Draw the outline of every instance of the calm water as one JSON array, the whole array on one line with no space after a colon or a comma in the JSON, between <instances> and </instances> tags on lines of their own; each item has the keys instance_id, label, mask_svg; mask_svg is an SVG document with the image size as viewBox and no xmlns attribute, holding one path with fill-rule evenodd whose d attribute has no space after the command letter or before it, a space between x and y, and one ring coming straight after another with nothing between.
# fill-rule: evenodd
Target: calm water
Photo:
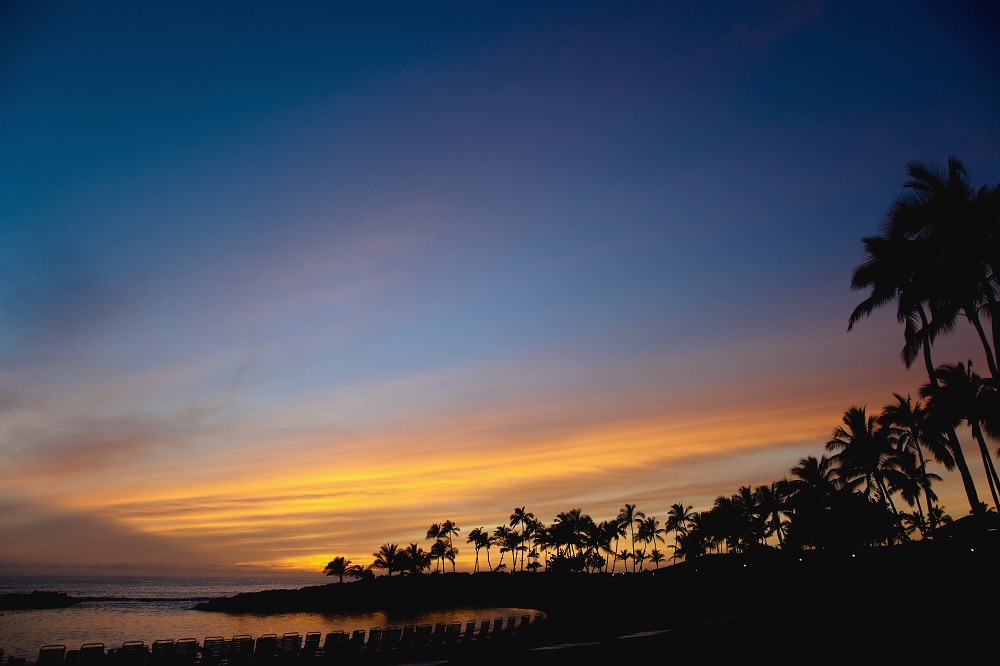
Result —
<instances>
[{"instance_id":1,"label":"calm water","mask_svg":"<svg viewBox=\"0 0 1000 666\"><path fill-rule=\"evenodd\" d=\"M415 614L364 613L360 614L289 613L263 616L210 613L190 609L199 601L246 592L274 589L288 589L327 584L331 580L318 574L306 578L92 577L49 576L41 577L16 576L0 577L0 593L23 592L38 590L64 592L73 597L109 597L104 600L84 602L69 608L31 611L0 611L0 647L6 656L22 656L33 662L43 644L61 644L73 650L88 642L102 642L107 647L120 647L125 641L140 640L148 644L160 639L196 638L200 642L210 635L228 638L243 634L257 637L266 633L306 632L365 629L397 625L477 620L534 612L530 610L492 607L470 608Z\"/></svg>"}]
</instances>

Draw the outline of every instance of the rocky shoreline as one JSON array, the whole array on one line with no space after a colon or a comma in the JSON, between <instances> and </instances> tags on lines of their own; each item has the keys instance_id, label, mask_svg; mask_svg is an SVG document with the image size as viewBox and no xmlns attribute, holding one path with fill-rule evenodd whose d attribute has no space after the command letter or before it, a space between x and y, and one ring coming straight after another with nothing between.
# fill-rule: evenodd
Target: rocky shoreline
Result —
<instances>
[{"instance_id":1,"label":"rocky shoreline","mask_svg":"<svg viewBox=\"0 0 1000 666\"><path fill-rule=\"evenodd\" d=\"M997 542L995 538L971 548L967 545L920 542L886 548L794 555L771 551L750 555L715 555L650 571L623 574L463 573L383 577L367 581L251 593L197 604L198 610L233 613L342 612L394 609L406 610L492 606L532 609L546 614L546 644L587 645L589 658L602 650L622 649L622 637L642 635L645 647L656 643L676 656L744 659L769 647L787 655L852 646L870 657L952 658L996 651L989 638L996 616L979 610L984 602L992 604L1000 587L996 571ZM814 655L820 662L833 651Z\"/></svg>"}]
</instances>

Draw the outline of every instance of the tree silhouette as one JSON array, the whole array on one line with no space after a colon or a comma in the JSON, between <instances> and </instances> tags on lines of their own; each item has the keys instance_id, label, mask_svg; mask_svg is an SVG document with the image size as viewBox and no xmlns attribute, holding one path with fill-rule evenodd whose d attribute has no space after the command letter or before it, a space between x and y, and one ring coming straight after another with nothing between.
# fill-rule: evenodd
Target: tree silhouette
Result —
<instances>
[{"instance_id":1,"label":"tree silhouette","mask_svg":"<svg viewBox=\"0 0 1000 666\"><path fill-rule=\"evenodd\" d=\"M636 510L636 505L627 503L619 510L618 518L621 523L629 527L631 546L631 550L635 552L635 523L637 519L645 518L645 514ZM636 563L633 560L633 573L635 570Z\"/></svg>"},{"instance_id":2,"label":"tree silhouette","mask_svg":"<svg viewBox=\"0 0 1000 666\"><path fill-rule=\"evenodd\" d=\"M339 577L339 582L343 583L344 576L348 573L351 561L343 557L336 557L325 566L324 571L325 575L335 575Z\"/></svg>"},{"instance_id":3,"label":"tree silhouette","mask_svg":"<svg viewBox=\"0 0 1000 666\"><path fill-rule=\"evenodd\" d=\"M999 417L994 410L996 406L993 397L989 394L993 391L977 374L971 371L971 361L968 368L962 363L939 366L935 373L936 383L927 383L921 389L921 396L926 398L928 410L947 425L953 428L963 421L968 424L979 447L995 507L1000 511L1000 497L998 491L1000 484L995 467L992 463L983 432L983 424Z\"/></svg>"},{"instance_id":4,"label":"tree silhouette","mask_svg":"<svg viewBox=\"0 0 1000 666\"><path fill-rule=\"evenodd\" d=\"M878 236L864 238L865 259L852 273L851 287L855 289L871 289L869 297L856 307L849 320L848 331L861 318L893 300L897 301L897 319L904 324L903 360L908 367L922 350L929 381L936 384L935 369L930 350L936 336L951 332L960 314L973 325L982 344L991 376L997 378L996 350L1000 342L1000 308L998 304L1000 258L998 224L1000 217L1000 198L995 187L983 186L977 191L971 186L964 164L951 157L945 174L933 166L911 161L907 166L906 190L895 199L886 216ZM981 511L981 505L957 435L951 430L947 437L973 513ZM979 311L984 311L992 323L992 336L986 333Z\"/></svg>"},{"instance_id":5,"label":"tree silhouette","mask_svg":"<svg viewBox=\"0 0 1000 666\"><path fill-rule=\"evenodd\" d=\"M386 570L390 578L393 572L400 570L401 558L400 553L396 544L391 544L387 543L382 545L378 551L373 554L375 559L372 565L374 568Z\"/></svg>"}]
</instances>

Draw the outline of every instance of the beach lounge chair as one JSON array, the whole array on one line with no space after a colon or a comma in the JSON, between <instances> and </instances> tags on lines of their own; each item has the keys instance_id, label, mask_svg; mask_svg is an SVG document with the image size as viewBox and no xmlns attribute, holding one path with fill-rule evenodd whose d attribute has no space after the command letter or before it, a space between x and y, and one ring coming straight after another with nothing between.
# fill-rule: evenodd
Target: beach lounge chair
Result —
<instances>
[{"instance_id":1,"label":"beach lounge chair","mask_svg":"<svg viewBox=\"0 0 1000 666\"><path fill-rule=\"evenodd\" d=\"M105 660L105 645L101 642L95 643L86 643L82 645L79 651L79 656L78 663L84 666L93 666L99 664L103 664Z\"/></svg>"},{"instance_id":2,"label":"beach lounge chair","mask_svg":"<svg viewBox=\"0 0 1000 666\"><path fill-rule=\"evenodd\" d=\"M445 628L443 640L444 644L453 644L458 642L461 634L462 624L459 622L453 622L447 624Z\"/></svg>"},{"instance_id":3,"label":"beach lounge chair","mask_svg":"<svg viewBox=\"0 0 1000 666\"><path fill-rule=\"evenodd\" d=\"M40 648L38 657L36 663L39 666L49 666L63 663L66 652L66 645L61 645L52 644L45 645Z\"/></svg>"},{"instance_id":4,"label":"beach lounge chair","mask_svg":"<svg viewBox=\"0 0 1000 666\"><path fill-rule=\"evenodd\" d=\"M289 632L283 634L278 646L278 655L281 660L289 661L298 657L302 646L302 635L297 632Z\"/></svg>"},{"instance_id":5,"label":"beach lounge chair","mask_svg":"<svg viewBox=\"0 0 1000 666\"><path fill-rule=\"evenodd\" d=\"M403 628L404 627L396 625L397 626L390 626L385 628L382 639L382 650L395 650L400 648Z\"/></svg>"},{"instance_id":6,"label":"beach lounge chair","mask_svg":"<svg viewBox=\"0 0 1000 666\"><path fill-rule=\"evenodd\" d=\"M174 662L176 645L172 639L158 639L153 642L150 647L149 661L152 666L165 666Z\"/></svg>"},{"instance_id":7,"label":"beach lounge chair","mask_svg":"<svg viewBox=\"0 0 1000 666\"><path fill-rule=\"evenodd\" d=\"M352 631L349 637L342 645L341 653L355 655L359 653L364 649L366 636L366 631L363 629L357 629Z\"/></svg>"},{"instance_id":8,"label":"beach lounge chair","mask_svg":"<svg viewBox=\"0 0 1000 666\"><path fill-rule=\"evenodd\" d=\"M420 624L415 627L414 642L414 647L425 647L431 643L432 635L432 626L429 624Z\"/></svg>"},{"instance_id":9,"label":"beach lounge chair","mask_svg":"<svg viewBox=\"0 0 1000 666\"><path fill-rule=\"evenodd\" d=\"M503 630L504 619L501 617L496 617L493 622L490 635L491 638L498 638L502 636Z\"/></svg>"},{"instance_id":10,"label":"beach lounge chair","mask_svg":"<svg viewBox=\"0 0 1000 666\"><path fill-rule=\"evenodd\" d=\"M383 630L381 627L373 627L368 630L367 642L366 640L365 648L366 652L375 652L381 649Z\"/></svg>"},{"instance_id":11,"label":"beach lounge chair","mask_svg":"<svg viewBox=\"0 0 1000 666\"><path fill-rule=\"evenodd\" d=\"M400 641L400 648L405 649L413 647L415 638L415 625L411 624L403 625Z\"/></svg>"},{"instance_id":12,"label":"beach lounge chair","mask_svg":"<svg viewBox=\"0 0 1000 666\"><path fill-rule=\"evenodd\" d=\"M254 662L257 664L265 664L273 662L277 656L277 647L278 639L276 634L272 633L262 635L256 640L254 650Z\"/></svg>"},{"instance_id":13,"label":"beach lounge chair","mask_svg":"<svg viewBox=\"0 0 1000 666\"><path fill-rule=\"evenodd\" d=\"M174 654L175 660L175 664L181 665L186 664L193 664L198 661L200 646L196 639L188 637L179 639L175 643Z\"/></svg>"},{"instance_id":14,"label":"beach lounge chair","mask_svg":"<svg viewBox=\"0 0 1000 666\"><path fill-rule=\"evenodd\" d=\"M484 639L489 637L491 623L490 619L486 618L481 620L478 631L475 636L476 639Z\"/></svg>"},{"instance_id":15,"label":"beach lounge chair","mask_svg":"<svg viewBox=\"0 0 1000 666\"><path fill-rule=\"evenodd\" d=\"M474 640L476 632L476 620L468 620L465 624L464 630L462 634L462 638L463 642L469 642Z\"/></svg>"},{"instance_id":16,"label":"beach lounge chair","mask_svg":"<svg viewBox=\"0 0 1000 666\"><path fill-rule=\"evenodd\" d=\"M320 654L320 657L325 661L336 662L341 651L346 644L348 637L347 631L342 630L337 630L326 634Z\"/></svg>"},{"instance_id":17,"label":"beach lounge chair","mask_svg":"<svg viewBox=\"0 0 1000 666\"><path fill-rule=\"evenodd\" d=\"M305 635L301 653L303 658L308 660L314 658L318 655L320 647L320 641L322 636L320 632L307 632Z\"/></svg>"},{"instance_id":18,"label":"beach lounge chair","mask_svg":"<svg viewBox=\"0 0 1000 666\"><path fill-rule=\"evenodd\" d=\"M114 659L116 666L144 666L146 662L148 654L148 650L143 641L127 641L122 644L121 650L116 651Z\"/></svg>"},{"instance_id":19,"label":"beach lounge chair","mask_svg":"<svg viewBox=\"0 0 1000 666\"><path fill-rule=\"evenodd\" d=\"M201 648L201 663L213 666L217 666L222 665L225 646L225 639L221 636L210 636L205 638Z\"/></svg>"},{"instance_id":20,"label":"beach lounge chair","mask_svg":"<svg viewBox=\"0 0 1000 666\"><path fill-rule=\"evenodd\" d=\"M228 657L228 663L232 666L244 666L252 662L254 654L254 639L249 635L235 635L230 642Z\"/></svg>"}]
</instances>

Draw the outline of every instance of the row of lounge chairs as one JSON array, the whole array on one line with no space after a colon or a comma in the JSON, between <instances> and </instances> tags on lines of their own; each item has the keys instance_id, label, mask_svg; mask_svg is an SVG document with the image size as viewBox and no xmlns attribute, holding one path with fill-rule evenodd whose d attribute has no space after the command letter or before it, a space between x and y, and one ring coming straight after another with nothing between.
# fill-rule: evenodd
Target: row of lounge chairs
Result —
<instances>
[{"instance_id":1,"label":"row of lounge chairs","mask_svg":"<svg viewBox=\"0 0 1000 666\"><path fill-rule=\"evenodd\" d=\"M544 615L536 612L534 619L528 614L465 622L373 627L367 630L320 632L273 634L264 634L255 639L249 635L238 635L228 639L221 636L209 636L200 643L194 638L156 640L150 646L141 641L127 641L120 646L106 649L104 643L86 643L78 649L67 649L65 645L46 645L41 648L36 662L37 666L323 666L351 662L352 658L371 657L396 652L414 653L489 641L495 646L497 640L537 633L544 627ZM9 657L7 666L22 666L26 660Z\"/></svg>"}]
</instances>

